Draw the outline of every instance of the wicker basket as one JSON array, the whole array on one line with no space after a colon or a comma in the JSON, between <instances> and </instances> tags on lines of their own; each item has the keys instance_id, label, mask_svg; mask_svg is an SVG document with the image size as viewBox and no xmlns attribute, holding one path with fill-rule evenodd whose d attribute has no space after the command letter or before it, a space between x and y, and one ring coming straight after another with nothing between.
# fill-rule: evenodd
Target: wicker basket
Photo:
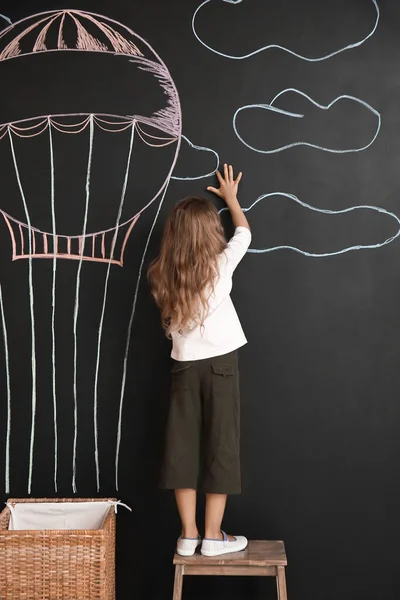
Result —
<instances>
[{"instance_id":1,"label":"wicker basket","mask_svg":"<svg viewBox=\"0 0 400 600\"><path fill-rule=\"evenodd\" d=\"M107 515L102 528L97 530L53 530L9 531L10 510L6 507L0 514L0 600L115 600L115 511L111 508ZM109 499L9 499L10 504L26 502L72 502L105 501Z\"/></svg>"}]
</instances>

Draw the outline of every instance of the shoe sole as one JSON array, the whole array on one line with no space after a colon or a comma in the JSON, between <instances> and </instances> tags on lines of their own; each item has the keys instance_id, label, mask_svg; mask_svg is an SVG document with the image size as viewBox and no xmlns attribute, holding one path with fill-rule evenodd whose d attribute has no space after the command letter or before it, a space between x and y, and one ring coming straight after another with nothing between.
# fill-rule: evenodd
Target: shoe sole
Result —
<instances>
[{"instance_id":1,"label":"shoe sole","mask_svg":"<svg viewBox=\"0 0 400 600\"><path fill-rule=\"evenodd\" d=\"M246 549L248 545L248 543L247 542L245 546L235 549L229 549L229 547L224 548L220 551L216 552L209 552L211 553L201 551L201 554L206 557L213 557L221 555L237 553L242 551Z\"/></svg>"},{"instance_id":2,"label":"shoe sole","mask_svg":"<svg viewBox=\"0 0 400 600\"><path fill-rule=\"evenodd\" d=\"M177 550L177 554L180 556L186 557L193 556L196 552L196 550L192 551L194 552L189 552L181 551Z\"/></svg>"}]
</instances>

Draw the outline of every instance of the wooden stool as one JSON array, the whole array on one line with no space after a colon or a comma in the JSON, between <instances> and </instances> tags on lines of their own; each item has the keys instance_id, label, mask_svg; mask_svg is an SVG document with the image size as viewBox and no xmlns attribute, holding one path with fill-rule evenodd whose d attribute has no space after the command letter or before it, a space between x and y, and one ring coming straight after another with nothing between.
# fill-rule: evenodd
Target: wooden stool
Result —
<instances>
[{"instance_id":1,"label":"wooden stool","mask_svg":"<svg viewBox=\"0 0 400 600\"><path fill-rule=\"evenodd\" d=\"M175 554L173 563L175 567L175 575L173 600L182 600L183 575L219 575L254 576L276 576L278 600L287 600L285 569L287 562L284 544L282 541L250 541L248 547L242 552L223 555L215 557L204 557L198 553L190 557L183 557Z\"/></svg>"}]
</instances>

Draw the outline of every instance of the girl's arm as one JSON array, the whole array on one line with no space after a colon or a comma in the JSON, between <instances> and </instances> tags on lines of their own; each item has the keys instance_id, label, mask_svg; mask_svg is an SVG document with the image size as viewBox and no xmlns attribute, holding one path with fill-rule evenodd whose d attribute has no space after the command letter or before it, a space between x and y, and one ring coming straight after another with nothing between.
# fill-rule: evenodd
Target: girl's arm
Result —
<instances>
[{"instance_id":1,"label":"girl's arm","mask_svg":"<svg viewBox=\"0 0 400 600\"><path fill-rule=\"evenodd\" d=\"M239 173L236 179L234 179L232 165L224 164L224 174L223 178L221 174L217 169L216 174L220 185L219 189L209 186L207 190L214 193L225 201L231 215L234 227L244 227L250 230L250 226L246 217L240 205L237 197L238 187L240 181L242 177L242 172Z\"/></svg>"},{"instance_id":2,"label":"girl's arm","mask_svg":"<svg viewBox=\"0 0 400 600\"><path fill-rule=\"evenodd\" d=\"M224 164L224 177L217 171L217 177L220 184L220 188L208 187L207 189L224 199L230 212L235 229L235 235L230 239L224 254L227 260L225 267L231 275L246 253L251 243L251 233L250 226L237 198L238 186L243 174L240 172L235 181L233 174L233 166Z\"/></svg>"}]
</instances>

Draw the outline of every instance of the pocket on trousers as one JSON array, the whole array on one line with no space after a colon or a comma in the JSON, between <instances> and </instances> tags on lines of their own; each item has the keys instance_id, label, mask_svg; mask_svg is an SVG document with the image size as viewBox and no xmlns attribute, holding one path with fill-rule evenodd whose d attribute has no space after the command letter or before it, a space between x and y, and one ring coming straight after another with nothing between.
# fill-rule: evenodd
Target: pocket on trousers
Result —
<instances>
[{"instance_id":1,"label":"pocket on trousers","mask_svg":"<svg viewBox=\"0 0 400 600\"><path fill-rule=\"evenodd\" d=\"M190 389L190 384L192 373L192 368L193 362L183 362L175 361L172 367L171 371L172 379L171 392L173 395L177 393L181 393Z\"/></svg>"},{"instance_id":2,"label":"pocket on trousers","mask_svg":"<svg viewBox=\"0 0 400 600\"><path fill-rule=\"evenodd\" d=\"M226 397L228 395L234 397L238 396L238 369L235 365L223 364L211 364L212 372L212 382L213 392L216 397L222 396Z\"/></svg>"},{"instance_id":3,"label":"pocket on trousers","mask_svg":"<svg viewBox=\"0 0 400 600\"><path fill-rule=\"evenodd\" d=\"M229 377L234 375L237 373L237 369L235 366L231 365L212 365L212 370L214 374L220 376L225 377Z\"/></svg>"},{"instance_id":4,"label":"pocket on trousers","mask_svg":"<svg viewBox=\"0 0 400 600\"><path fill-rule=\"evenodd\" d=\"M212 404L211 416L211 426L217 434L212 436L214 445L213 449L216 461L223 465L228 472L233 468L232 464L235 465L240 452L240 403L239 380L239 370L237 365L230 363L221 362L211 363Z\"/></svg>"}]
</instances>

